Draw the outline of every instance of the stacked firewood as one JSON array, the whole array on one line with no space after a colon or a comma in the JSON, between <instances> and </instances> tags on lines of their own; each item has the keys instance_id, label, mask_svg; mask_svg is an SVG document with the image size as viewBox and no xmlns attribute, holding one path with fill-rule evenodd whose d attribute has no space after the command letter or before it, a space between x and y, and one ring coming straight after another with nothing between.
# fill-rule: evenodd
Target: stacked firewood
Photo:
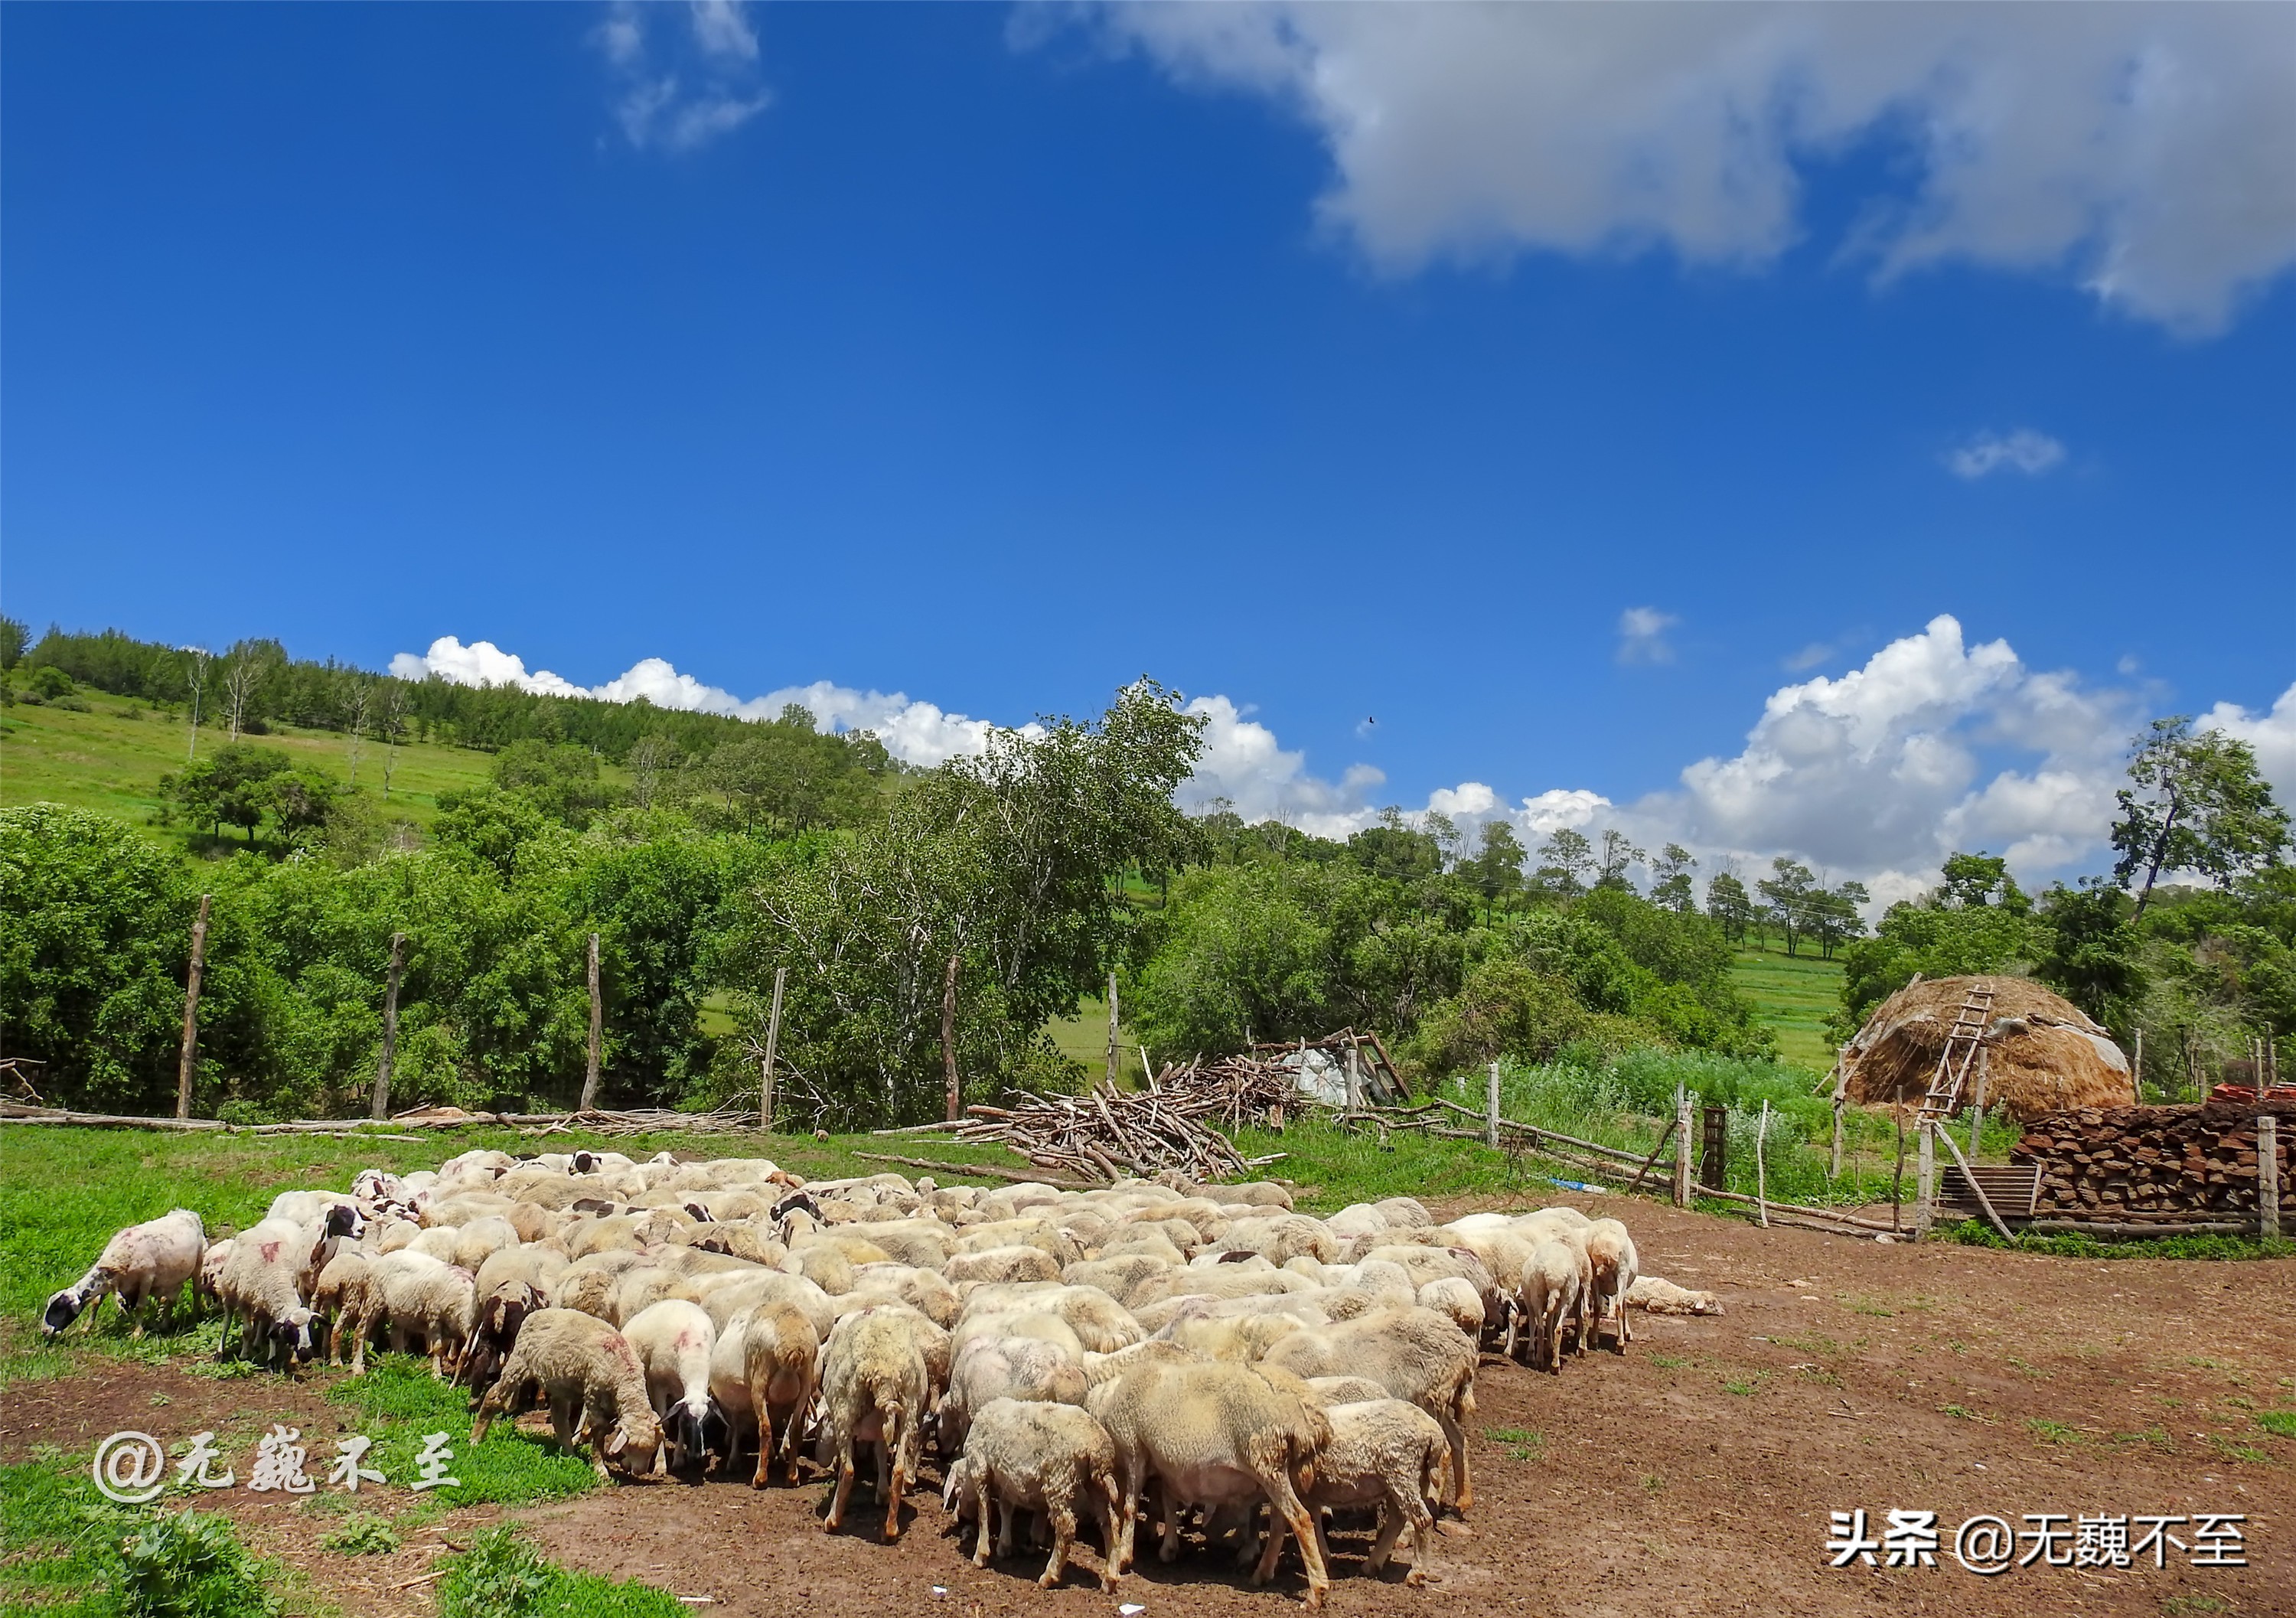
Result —
<instances>
[{"instance_id":1,"label":"stacked firewood","mask_svg":"<svg viewBox=\"0 0 2296 1618\"><path fill-rule=\"evenodd\" d=\"M2013 1162L2039 1164L2042 1171L2035 1212L2044 1217L2091 1216L2179 1218L2202 1213L2254 1214L2258 1208L2259 1170L2257 1118L2267 1113L2276 1116L2280 1182L2284 1188L2296 1182L2296 1103L2082 1108L2048 1114L2034 1121L2011 1154Z\"/></svg>"},{"instance_id":2,"label":"stacked firewood","mask_svg":"<svg viewBox=\"0 0 2296 1618\"><path fill-rule=\"evenodd\" d=\"M1198 1119L1215 1118L1227 1129L1262 1125L1282 1126L1288 1107L1296 1114L1308 1099L1297 1089L1296 1070L1267 1058L1247 1054L1221 1058L1208 1064L1167 1065L1151 1083L1152 1092L1186 1116Z\"/></svg>"},{"instance_id":3,"label":"stacked firewood","mask_svg":"<svg viewBox=\"0 0 2296 1618\"><path fill-rule=\"evenodd\" d=\"M972 1105L968 1119L955 1130L955 1139L1000 1141L1028 1158L1033 1165L1109 1182L1128 1175L1145 1178L1174 1173L1204 1183L1243 1178L1250 1168L1275 1159L1245 1160L1225 1137L1201 1121L1208 1108L1153 1090L1126 1093L1104 1083L1080 1095L1029 1096L1008 1106Z\"/></svg>"}]
</instances>

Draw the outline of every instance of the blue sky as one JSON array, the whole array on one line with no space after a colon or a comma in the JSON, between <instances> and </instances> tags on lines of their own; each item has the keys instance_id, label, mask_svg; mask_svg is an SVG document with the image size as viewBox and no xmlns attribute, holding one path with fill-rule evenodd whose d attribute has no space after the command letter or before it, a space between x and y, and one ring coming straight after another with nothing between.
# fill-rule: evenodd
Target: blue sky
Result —
<instances>
[{"instance_id":1,"label":"blue sky","mask_svg":"<svg viewBox=\"0 0 2296 1618\"><path fill-rule=\"evenodd\" d=\"M12 7L0 70L0 585L12 614L216 645L251 633L376 667L453 636L589 687L658 658L734 702L810 686L824 717L888 725L923 758L970 734L953 721L1091 710L1144 670L1210 703L1218 750L1198 793L1338 830L1387 802L1597 825L1910 883L1958 841L2012 848L2036 872L2091 866L2116 748L2146 713L2212 710L2296 792L2296 11L2278 7L1582 10L1238 7L1016 13L997 7Z\"/></svg>"}]
</instances>

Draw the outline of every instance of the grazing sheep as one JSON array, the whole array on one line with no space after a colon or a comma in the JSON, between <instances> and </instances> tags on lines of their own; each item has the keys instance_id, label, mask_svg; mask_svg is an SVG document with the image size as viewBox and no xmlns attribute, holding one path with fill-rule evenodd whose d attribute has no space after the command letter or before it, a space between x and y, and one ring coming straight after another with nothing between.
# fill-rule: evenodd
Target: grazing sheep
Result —
<instances>
[{"instance_id":1,"label":"grazing sheep","mask_svg":"<svg viewBox=\"0 0 2296 1618\"><path fill-rule=\"evenodd\" d=\"M117 1231L106 1244L95 1262L77 1283L49 1296L42 1313L43 1335L53 1338L69 1326L94 1299L86 1330L93 1332L104 1296L118 1294L120 1308L134 1318L134 1337L144 1336L143 1306L148 1299L159 1299L171 1323L178 1297L185 1285L200 1273L207 1244L200 1214L180 1208L157 1219Z\"/></svg>"},{"instance_id":2,"label":"grazing sheep","mask_svg":"<svg viewBox=\"0 0 2296 1618\"><path fill-rule=\"evenodd\" d=\"M459 1367L459 1356L471 1334L476 1310L475 1277L470 1270L451 1264L415 1265L403 1262L413 1255L403 1253L379 1261L370 1277L368 1292L371 1303L378 1294L382 1314L387 1317L392 1351L426 1353L434 1375L444 1376Z\"/></svg>"},{"instance_id":3,"label":"grazing sheep","mask_svg":"<svg viewBox=\"0 0 2296 1618\"><path fill-rule=\"evenodd\" d=\"M1472 1283L1463 1277L1443 1277L1425 1284L1419 1289L1416 1300L1418 1306L1448 1317L1471 1343L1480 1343L1486 1317L1483 1298Z\"/></svg>"},{"instance_id":4,"label":"grazing sheep","mask_svg":"<svg viewBox=\"0 0 2296 1618\"><path fill-rule=\"evenodd\" d=\"M701 1460L705 1452L704 1426L709 1409L709 1371L717 1331L707 1313L696 1303L671 1298L651 1305L625 1324L622 1335L637 1356L644 1375L649 1403L661 1423L667 1444L668 1466L673 1472Z\"/></svg>"},{"instance_id":5,"label":"grazing sheep","mask_svg":"<svg viewBox=\"0 0 2296 1618\"><path fill-rule=\"evenodd\" d=\"M220 1307L221 1301L219 1289L222 1274L237 1239L234 1236L226 1236L207 1245L201 1258L193 1284L194 1296Z\"/></svg>"},{"instance_id":6,"label":"grazing sheep","mask_svg":"<svg viewBox=\"0 0 2296 1618\"><path fill-rule=\"evenodd\" d=\"M1453 1499L1463 1515L1473 1504L1463 1417L1473 1411L1472 1383L1478 1351L1445 1316L1414 1307L1378 1311L1320 1328L1300 1328L1282 1337L1270 1347L1263 1364L1304 1377L1357 1375L1382 1384L1391 1395L1423 1409L1440 1424L1452 1449Z\"/></svg>"},{"instance_id":7,"label":"grazing sheep","mask_svg":"<svg viewBox=\"0 0 2296 1618\"><path fill-rule=\"evenodd\" d=\"M1119 1484L1118 1543L1110 1549L1109 1572L1119 1575L1133 1564L1136 1513L1151 1474L1162 1481L1166 1508L1160 1558L1168 1562L1177 1556L1179 1510L1188 1504L1255 1506L1264 1499L1299 1540L1308 1582L1308 1606L1320 1608L1329 1584L1319 1542L1294 1482L1331 1438L1330 1420L1296 1378L1288 1388L1255 1368L1229 1364L1170 1365L1148 1360L1092 1390L1086 1407L1107 1429L1116 1451ZM1273 1573L1281 1536L1270 1535L1251 1581L1263 1584Z\"/></svg>"},{"instance_id":8,"label":"grazing sheep","mask_svg":"<svg viewBox=\"0 0 2296 1618\"><path fill-rule=\"evenodd\" d=\"M828 1458L838 1478L824 1528L833 1532L840 1526L856 1474L854 1445L873 1442L878 1446L877 1494L885 1507L883 1538L888 1543L898 1538L901 1494L916 1474L922 1425L930 1409L933 1383L928 1361L928 1332L947 1339L922 1314L898 1304L867 1308L840 1321L823 1349L821 1382L827 1418Z\"/></svg>"},{"instance_id":9,"label":"grazing sheep","mask_svg":"<svg viewBox=\"0 0 2296 1618\"><path fill-rule=\"evenodd\" d=\"M1439 1424L1424 1410L1401 1400L1383 1399L1330 1406L1331 1441L1318 1451L1305 1503L1320 1516L1321 1508L1380 1507L1382 1521L1365 1567L1375 1574L1384 1566L1405 1525L1414 1535L1414 1561L1406 1584L1423 1585L1434 1525L1430 1503L1448 1441ZM1328 1566L1328 1543L1323 1550Z\"/></svg>"},{"instance_id":10,"label":"grazing sheep","mask_svg":"<svg viewBox=\"0 0 2296 1618\"><path fill-rule=\"evenodd\" d=\"M746 1404L754 1416L758 1464L751 1481L755 1489L767 1486L771 1458L777 1449L785 1457L787 1479L793 1486L798 1481L797 1430L814 1398L820 1367L820 1339L804 1311L789 1303L767 1303L744 1316L741 1378Z\"/></svg>"},{"instance_id":11,"label":"grazing sheep","mask_svg":"<svg viewBox=\"0 0 2296 1618\"><path fill-rule=\"evenodd\" d=\"M329 1261L316 1282L309 1300L315 1313L330 1320L327 1362L331 1366L340 1364L340 1352L352 1322L363 1312L373 1261L380 1256L357 1248L345 1248Z\"/></svg>"},{"instance_id":12,"label":"grazing sheep","mask_svg":"<svg viewBox=\"0 0 2296 1618\"><path fill-rule=\"evenodd\" d=\"M1013 1244L965 1250L951 1255L943 1267L944 1277L953 1285L970 1283L1008 1284L1031 1282L1058 1283L1062 1269L1055 1257L1037 1245Z\"/></svg>"},{"instance_id":13,"label":"grazing sheep","mask_svg":"<svg viewBox=\"0 0 2296 1618\"><path fill-rule=\"evenodd\" d=\"M290 1367L313 1355L312 1311L304 1302L324 1261L319 1256L329 1242L327 1222L308 1226L284 1220L264 1220L234 1241L217 1281L217 1294L223 1308L223 1335L218 1346L218 1359L225 1356L234 1316L242 1318L241 1354L252 1357L260 1343L266 1364L284 1352Z\"/></svg>"},{"instance_id":14,"label":"grazing sheep","mask_svg":"<svg viewBox=\"0 0 2296 1618\"><path fill-rule=\"evenodd\" d=\"M1613 1218L1592 1221L1586 1233L1586 1244L1594 1276L1594 1292L1586 1311L1593 1318L1598 1340L1602 1318L1615 1309L1617 1323L1615 1344L1620 1353L1633 1337L1623 1298L1638 1277L1638 1253L1625 1225Z\"/></svg>"},{"instance_id":15,"label":"grazing sheep","mask_svg":"<svg viewBox=\"0 0 2296 1618\"><path fill-rule=\"evenodd\" d=\"M472 1326L460 1354L455 1379L467 1384L475 1392L482 1394L496 1378L526 1319L537 1310L552 1306L549 1293L537 1283L516 1278L502 1279L488 1286L482 1271L476 1292Z\"/></svg>"},{"instance_id":16,"label":"grazing sheep","mask_svg":"<svg viewBox=\"0 0 2296 1618\"><path fill-rule=\"evenodd\" d=\"M1676 1316L1721 1315L1726 1312L1717 1294L1710 1291L1686 1289L1657 1277L1640 1276L1630 1284L1625 1294L1625 1302L1652 1313Z\"/></svg>"},{"instance_id":17,"label":"grazing sheep","mask_svg":"<svg viewBox=\"0 0 2296 1618\"><path fill-rule=\"evenodd\" d=\"M480 1401L471 1442L482 1442L488 1425L536 1385L550 1410L554 1432L562 1450L573 1450L578 1428L593 1445L593 1465L602 1481L610 1478L609 1465L634 1476L652 1474L661 1445L662 1433L647 1399L644 1373L633 1350L618 1331L593 1316L560 1308L539 1310L528 1318L497 1382Z\"/></svg>"},{"instance_id":18,"label":"grazing sheep","mask_svg":"<svg viewBox=\"0 0 2296 1618\"><path fill-rule=\"evenodd\" d=\"M1007 1397L988 1401L974 1419L963 1458L952 1471L944 1493L944 1505L953 1505L959 1493L969 1493L980 1526L972 1561L977 1567L988 1565L992 1510L1002 1509L996 1551L1000 1558L1012 1555L1015 1519L1024 1510L1043 1511L1050 1522L1054 1545L1038 1583L1046 1589L1056 1588L1074 1548L1080 1507L1098 1515L1107 1551L1099 1577L1103 1591L1116 1589L1112 1558L1119 1534L1115 1447L1107 1431L1087 1413L1071 1403L1031 1402Z\"/></svg>"}]
</instances>

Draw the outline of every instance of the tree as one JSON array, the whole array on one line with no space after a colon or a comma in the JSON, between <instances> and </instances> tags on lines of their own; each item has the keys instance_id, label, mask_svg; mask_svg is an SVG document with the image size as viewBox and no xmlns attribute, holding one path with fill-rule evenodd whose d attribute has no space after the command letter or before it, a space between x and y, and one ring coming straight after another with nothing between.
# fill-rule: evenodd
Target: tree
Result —
<instances>
[{"instance_id":1,"label":"tree","mask_svg":"<svg viewBox=\"0 0 2296 1618\"><path fill-rule=\"evenodd\" d=\"M675 738L657 733L644 736L630 751L627 762L632 775L632 800L640 809L651 809L666 784L676 781L676 773L683 761L683 752Z\"/></svg>"},{"instance_id":2,"label":"tree","mask_svg":"<svg viewBox=\"0 0 2296 1618\"><path fill-rule=\"evenodd\" d=\"M1457 866L1464 857L1464 838L1452 817L1430 809L1422 817L1422 830L1434 840L1440 861L1440 869L1449 869Z\"/></svg>"},{"instance_id":3,"label":"tree","mask_svg":"<svg viewBox=\"0 0 2296 1618\"><path fill-rule=\"evenodd\" d=\"M1797 953L1797 942L1808 927L1809 904L1813 895L1820 891L1814 873L1805 865L1782 855L1773 860L1773 876L1756 883L1771 916L1776 920L1785 937L1786 953L1791 957Z\"/></svg>"},{"instance_id":4,"label":"tree","mask_svg":"<svg viewBox=\"0 0 2296 1618\"><path fill-rule=\"evenodd\" d=\"M497 756L492 776L497 789L522 797L551 818L578 828L587 824L591 812L604 806L606 799L596 753L574 743L551 744L528 738L507 745Z\"/></svg>"},{"instance_id":5,"label":"tree","mask_svg":"<svg viewBox=\"0 0 2296 1618\"><path fill-rule=\"evenodd\" d=\"M348 738L348 786L355 791L361 748L376 695L374 678L352 669L344 676L339 699L341 718Z\"/></svg>"},{"instance_id":6,"label":"tree","mask_svg":"<svg viewBox=\"0 0 2296 1618\"><path fill-rule=\"evenodd\" d=\"M226 703L229 727L229 740L234 743L257 716L256 699L281 658L276 642L249 639L235 644L227 657L224 674Z\"/></svg>"},{"instance_id":7,"label":"tree","mask_svg":"<svg viewBox=\"0 0 2296 1618\"><path fill-rule=\"evenodd\" d=\"M1831 961L1838 946L1864 933L1866 925L1860 910L1871 899L1862 883L1847 881L1832 889L1819 888L1809 896L1806 908L1808 934L1820 943L1823 957Z\"/></svg>"},{"instance_id":8,"label":"tree","mask_svg":"<svg viewBox=\"0 0 2296 1618\"><path fill-rule=\"evenodd\" d=\"M376 730L385 745L382 781L382 799L389 800L399 748L403 741L409 702L407 688L404 683L392 678L381 681L380 698L376 710Z\"/></svg>"},{"instance_id":9,"label":"tree","mask_svg":"<svg viewBox=\"0 0 2296 1618\"><path fill-rule=\"evenodd\" d=\"M1539 857L1546 862L1538 874L1547 887L1567 899L1586 891L1586 877L1595 867L1593 848L1582 833L1566 826L1554 832L1540 847Z\"/></svg>"},{"instance_id":10,"label":"tree","mask_svg":"<svg viewBox=\"0 0 2296 1618\"><path fill-rule=\"evenodd\" d=\"M1726 936L1734 943L1743 940L1755 915L1753 904L1741 879L1732 872L1726 870L1718 873L1710 879L1707 892L1708 912L1723 929Z\"/></svg>"},{"instance_id":11,"label":"tree","mask_svg":"<svg viewBox=\"0 0 2296 1618\"><path fill-rule=\"evenodd\" d=\"M1997 906L2019 916L2029 913L2032 905L2008 872L2005 859L1981 853L1956 852L1945 860L1941 868L1943 882L1933 900L1942 908L1972 908Z\"/></svg>"},{"instance_id":12,"label":"tree","mask_svg":"<svg viewBox=\"0 0 2296 1618\"><path fill-rule=\"evenodd\" d=\"M1606 829L1602 835L1601 850L1596 860L1595 888L1633 891L1633 885L1627 874L1629 866L1646 858L1645 851L1634 846L1625 834L1614 829Z\"/></svg>"},{"instance_id":13,"label":"tree","mask_svg":"<svg viewBox=\"0 0 2296 1618\"><path fill-rule=\"evenodd\" d=\"M1469 879L1484 901L1487 918L1495 903L1521 889L1526 852L1506 820L1493 818L1481 823L1479 850L1468 867Z\"/></svg>"},{"instance_id":14,"label":"tree","mask_svg":"<svg viewBox=\"0 0 2296 1618\"><path fill-rule=\"evenodd\" d=\"M161 778L160 795L180 806L195 824L206 825L218 836L225 824L242 827L249 848L254 847L256 830L275 804L275 779L293 770L292 760L283 752L231 742L202 760L195 760L179 775Z\"/></svg>"},{"instance_id":15,"label":"tree","mask_svg":"<svg viewBox=\"0 0 2296 1618\"><path fill-rule=\"evenodd\" d=\"M29 628L23 621L0 613L0 675L12 670L20 661L29 643Z\"/></svg>"},{"instance_id":16,"label":"tree","mask_svg":"<svg viewBox=\"0 0 2296 1618\"><path fill-rule=\"evenodd\" d=\"M2140 923L2163 871L2193 870L2221 885L2233 877L2276 864L2289 838L2289 815L2275 802L2249 745L2213 729L2194 735L2189 717L2175 716L2153 721L2148 731L2135 739L2128 775L2133 786L2119 791L2120 817L2112 831L2112 844L2119 855L2113 878L2123 889L2142 875L2133 921Z\"/></svg>"},{"instance_id":17,"label":"tree","mask_svg":"<svg viewBox=\"0 0 2296 1618\"><path fill-rule=\"evenodd\" d=\"M1353 834L1346 845L1354 861L1374 874L1403 882L1419 882L1439 874L1443 860L1438 841L1427 833L1381 825Z\"/></svg>"},{"instance_id":18,"label":"tree","mask_svg":"<svg viewBox=\"0 0 2296 1618\"><path fill-rule=\"evenodd\" d=\"M2119 887L2091 877L2076 888L2054 887L2043 898L2040 918L2046 929L2046 944L2034 968L2037 977L2054 987L2101 1024L2124 1035L2132 1023L2130 1014L2144 994L2147 979L2141 964L2139 940L2130 923L2131 900Z\"/></svg>"},{"instance_id":19,"label":"tree","mask_svg":"<svg viewBox=\"0 0 2296 1618\"><path fill-rule=\"evenodd\" d=\"M1650 896L1652 901L1682 914L1694 914L1696 909L1693 877L1698 863L1690 851L1677 843L1669 842L1652 863L1655 879Z\"/></svg>"},{"instance_id":20,"label":"tree","mask_svg":"<svg viewBox=\"0 0 2296 1618\"><path fill-rule=\"evenodd\" d=\"M211 656L204 648L186 646L180 649L184 659L183 678L188 698L189 725L186 758L187 761L195 756L197 731L200 724L202 698L208 683Z\"/></svg>"}]
</instances>

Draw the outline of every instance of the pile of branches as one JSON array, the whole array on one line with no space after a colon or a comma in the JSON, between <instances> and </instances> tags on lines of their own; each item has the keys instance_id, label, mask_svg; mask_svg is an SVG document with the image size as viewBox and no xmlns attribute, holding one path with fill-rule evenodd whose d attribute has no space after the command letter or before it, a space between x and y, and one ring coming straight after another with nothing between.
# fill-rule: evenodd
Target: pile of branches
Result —
<instances>
[{"instance_id":1,"label":"pile of branches","mask_svg":"<svg viewBox=\"0 0 2296 1618\"><path fill-rule=\"evenodd\" d=\"M1111 1182L1128 1175L1147 1178L1175 1173L1201 1183L1237 1179L1275 1158L1243 1159L1226 1138L1202 1120L1218 1112L1218 1102L1209 1096L1186 1100L1157 1088L1131 1094L1104 1084L1076 1096L1025 1096L1008 1107L974 1105L953 1132L955 1139L1006 1144L1040 1169L1066 1170L1093 1179Z\"/></svg>"},{"instance_id":2,"label":"pile of branches","mask_svg":"<svg viewBox=\"0 0 2296 1618\"><path fill-rule=\"evenodd\" d=\"M1247 1053L1222 1058L1208 1065L1193 1063L1187 1066L1167 1065L1151 1082L1150 1091L1190 1118L1215 1118L1228 1129L1264 1125L1281 1129L1287 1107L1301 1111L1309 1100L1297 1090L1295 1070Z\"/></svg>"}]
</instances>

